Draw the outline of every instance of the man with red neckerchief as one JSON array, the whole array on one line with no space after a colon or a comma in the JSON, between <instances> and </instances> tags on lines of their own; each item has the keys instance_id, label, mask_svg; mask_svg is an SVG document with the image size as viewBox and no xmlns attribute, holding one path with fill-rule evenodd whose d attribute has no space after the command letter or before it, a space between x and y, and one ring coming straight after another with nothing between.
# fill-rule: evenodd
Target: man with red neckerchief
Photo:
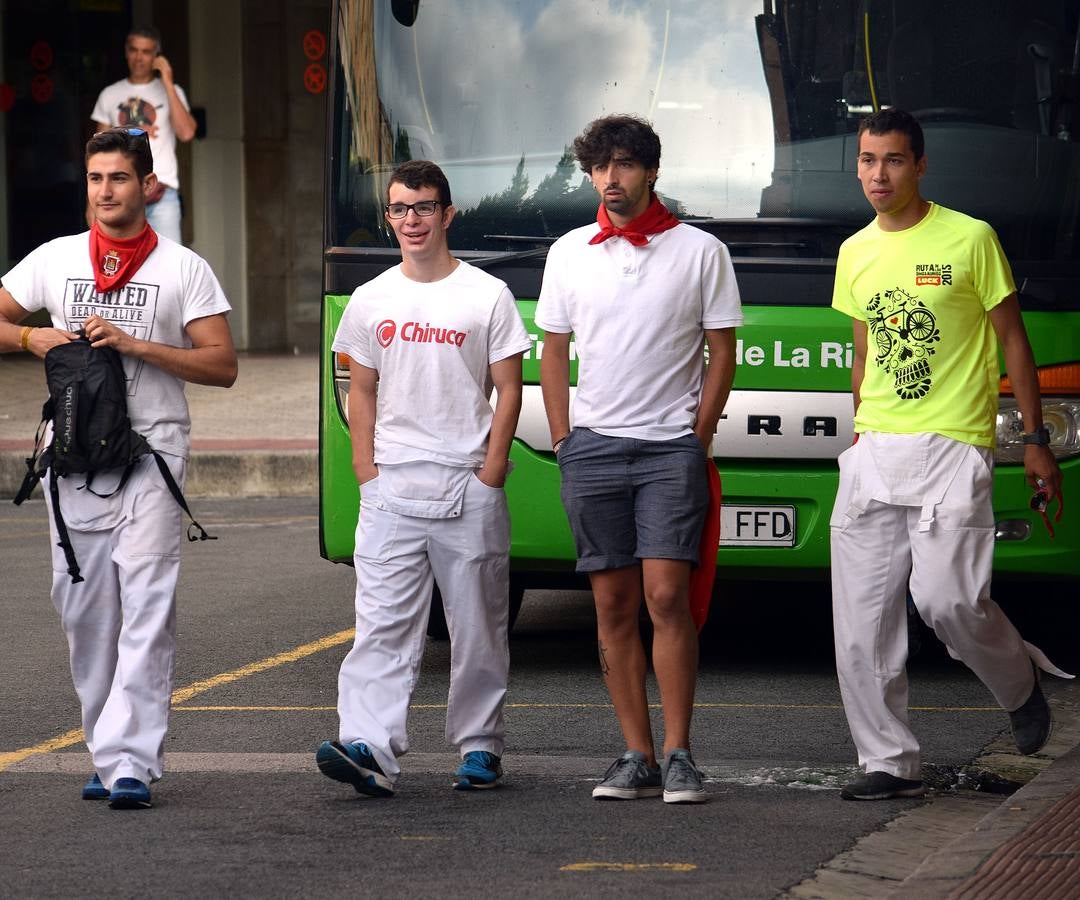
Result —
<instances>
[{"instance_id":1,"label":"man with red neckerchief","mask_svg":"<svg viewBox=\"0 0 1080 900\"><path fill-rule=\"evenodd\" d=\"M236 377L236 357L226 317L230 307L208 265L193 252L154 232L145 219L145 197L155 189L152 155L144 130L113 129L95 134L86 147L87 191L94 222L89 232L56 239L36 249L4 276L0 294L0 352L28 351L39 357L84 332L94 347L111 347L122 356L128 387L128 412L132 425L165 460L182 489L189 447L190 420L184 393L184 382L230 387ZM80 477L58 479L60 504L85 581L72 584L50 515L53 562L52 597L68 639L72 676L81 703L83 728L96 771L82 791L83 799L108 799L113 809L149 808L149 784L161 777L175 650L175 595L182 529L180 509L148 454L113 494L121 473L103 473L94 479L95 492L83 490ZM20 326L30 312L48 309L53 327Z\"/></svg>"},{"instance_id":2,"label":"man with red neckerchief","mask_svg":"<svg viewBox=\"0 0 1080 900\"><path fill-rule=\"evenodd\" d=\"M653 193L660 161L660 140L647 122L628 115L596 119L573 144L575 156L601 197L596 223L569 232L551 246L534 321L545 331L541 379L551 436L562 478L562 496L578 551L577 571L588 574L596 603L600 664L627 747L592 793L595 799L634 799L662 794L669 803L702 802L707 798L691 755L689 733L697 670L697 635L688 592L709 501L707 475L714 432L731 387L735 364L735 327L742 322L741 306L728 249L711 235L678 221ZM663 766L657 764L645 686L645 656L637 624L642 595L654 626L653 663L660 689L664 719ZM573 430L570 426L569 365L571 335L575 342L578 370Z\"/></svg>"}]
</instances>

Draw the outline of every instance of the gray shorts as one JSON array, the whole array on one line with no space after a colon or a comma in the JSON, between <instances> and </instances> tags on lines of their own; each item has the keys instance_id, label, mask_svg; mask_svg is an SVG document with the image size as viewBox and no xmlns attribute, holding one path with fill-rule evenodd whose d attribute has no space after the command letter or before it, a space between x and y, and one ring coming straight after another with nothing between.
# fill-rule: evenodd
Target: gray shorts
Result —
<instances>
[{"instance_id":1,"label":"gray shorts","mask_svg":"<svg viewBox=\"0 0 1080 900\"><path fill-rule=\"evenodd\" d=\"M576 571L585 573L627 567L646 559L698 560L700 538L708 506L707 461L703 447L693 434L667 441L654 441L604 436L585 428L575 428L562 444L558 456L562 480L561 495L576 545L578 560Z\"/></svg>"}]
</instances>

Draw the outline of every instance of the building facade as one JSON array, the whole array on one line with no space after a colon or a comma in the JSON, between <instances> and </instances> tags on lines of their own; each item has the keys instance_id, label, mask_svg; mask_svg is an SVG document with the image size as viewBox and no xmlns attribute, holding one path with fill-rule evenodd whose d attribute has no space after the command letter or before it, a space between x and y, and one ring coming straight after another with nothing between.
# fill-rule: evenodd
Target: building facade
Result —
<instances>
[{"instance_id":1,"label":"building facade","mask_svg":"<svg viewBox=\"0 0 1080 900\"><path fill-rule=\"evenodd\" d=\"M85 228L84 143L93 130L90 114L100 88L125 76L124 39L133 23L150 23L162 30L164 50L200 124L198 138L179 147L184 241L211 263L235 309L231 320L237 347L254 352L315 351L318 341L321 277L323 182L329 16L327 0L0 0L0 271L5 271L40 242Z\"/></svg>"}]
</instances>

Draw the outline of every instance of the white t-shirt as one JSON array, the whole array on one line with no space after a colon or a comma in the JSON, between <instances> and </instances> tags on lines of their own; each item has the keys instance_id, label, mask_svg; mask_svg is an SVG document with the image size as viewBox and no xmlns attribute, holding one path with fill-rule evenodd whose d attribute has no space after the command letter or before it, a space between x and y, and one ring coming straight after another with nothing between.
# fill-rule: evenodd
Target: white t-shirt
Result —
<instances>
[{"instance_id":1,"label":"white t-shirt","mask_svg":"<svg viewBox=\"0 0 1080 900\"><path fill-rule=\"evenodd\" d=\"M230 307L209 265L192 251L160 235L156 247L124 288L104 294L97 294L89 252L89 232L55 239L37 248L3 277L3 285L21 307L31 312L46 308L55 327L78 332L86 318L96 314L138 338L183 348L192 346L183 328L195 319L230 311ZM153 449L187 458L189 446L190 421L183 380L141 360L124 356L123 360L128 386L128 411L134 431L145 436Z\"/></svg>"},{"instance_id":2,"label":"white t-shirt","mask_svg":"<svg viewBox=\"0 0 1080 900\"><path fill-rule=\"evenodd\" d=\"M460 260L452 273L437 282L426 283L409 280L397 265L353 291L331 348L379 372L374 448L376 464L390 465L423 461L461 468L477 468L484 462L493 413L489 400L493 386L489 365L530 349L531 342L506 283Z\"/></svg>"},{"instance_id":3,"label":"white t-shirt","mask_svg":"<svg viewBox=\"0 0 1080 900\"><path fill-rule=\"evenodd\" d=\"M123 126L147 128L152 125L157 126L157 133L150 141L155 173L159 181L172 188L179 188L175 133L172 126L167 91L159 78L153 78L149 83L137 84L126 79L113 83L101 91L91 115L92 121L112 127ZM190 109L184 90L175 84L177 95L186 109Z\"/></svg>"},{"instance_id":4,"label":"white t-shirt","mask_svg":"<svg viewBox=\"0 0 1080 900\"><path fill-rule=\"evenodd\" d=\"M727 246L704 231L685 224L649 237L649 244L638 248L619 236L591 246L588 242L600 228L596 223L568 232L550 247L534 321L540 329L557 333L574 333L579 374L573 412L574 425L606 435L651 440L669 440L692 433L698 410L704 372L704 330L736 327L743 322L741 303Z\"/></svg>"}]
</instances>

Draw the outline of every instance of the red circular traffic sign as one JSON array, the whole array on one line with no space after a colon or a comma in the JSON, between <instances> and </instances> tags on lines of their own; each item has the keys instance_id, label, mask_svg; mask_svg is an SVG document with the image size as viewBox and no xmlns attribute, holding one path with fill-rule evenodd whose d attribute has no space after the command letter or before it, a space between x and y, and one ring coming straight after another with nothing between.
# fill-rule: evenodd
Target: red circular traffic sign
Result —
<instances>
[{"instance_id":1,"label":"red circular traffic sign","mask_svg":"<svg viewBox=\"0 0 1080 900\"><path fill-rule=\"evenodd\" d=\"M43 104L49 102L52 98L54 90L54 84L52 79L48 75L42 74L38 74L32 79L31 86L31 94L32 98L36 103Z\"/></svg>"},{"instance_id":2,"label":"red circular traffic sign","mask_svg":"<svg viewBox=\"0 0 1080 900\"><path fill-rule=\"evenodd\" d=\"M306 69L304 75L304 86L309 93L316 94L322 93L325 89L326 85L327 77L326 69L319 63L311 63Z\"/></svg>"},{"instance_id":3,"label":"red circular traffic sign","mask_svg":"<svg viewBox=\"0 0 1080 900\"><path fill-rule=\"evenodd\" d=\"M40 40L33 44L30 51L30 59L32 67L39 72L44 71L52 66L54 59L54 53L50 44L46 41Z\"/></svg>"},{"instance_id":4,"label":"red circular traffic sign","mask_svg":"<svg viewBox=\"0 0 1080 900\"><path fill-rule=\"evenodd\" d=\"M303 36L303 50L307 58L313 61L321 59L324 55L326 51L326 39L322 32L315 30L310 30Z\"/></svg>"}]
</instances>

